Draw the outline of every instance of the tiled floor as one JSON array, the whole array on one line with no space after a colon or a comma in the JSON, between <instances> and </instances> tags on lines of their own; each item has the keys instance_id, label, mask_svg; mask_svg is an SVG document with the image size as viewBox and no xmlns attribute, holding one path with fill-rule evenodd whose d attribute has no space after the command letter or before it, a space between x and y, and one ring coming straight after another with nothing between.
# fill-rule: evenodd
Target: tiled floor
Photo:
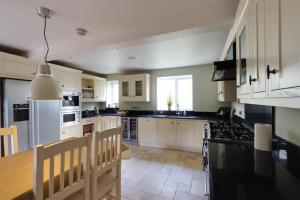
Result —
<instances>
[{"instance_id":1,"label":"tiled floor","mask_svg":"<svg viewBox=\"0 0 300 200\"><path fill-rule=\"evenodd\" d=\"M179 200L201 200L205 199L204 194L204 174L201 167L202 165L201 154L179 151L155 148L137 147L132 146L132 159L122 161L122 200L172 200L170 199Z\"/></svg>"}]
</instances>

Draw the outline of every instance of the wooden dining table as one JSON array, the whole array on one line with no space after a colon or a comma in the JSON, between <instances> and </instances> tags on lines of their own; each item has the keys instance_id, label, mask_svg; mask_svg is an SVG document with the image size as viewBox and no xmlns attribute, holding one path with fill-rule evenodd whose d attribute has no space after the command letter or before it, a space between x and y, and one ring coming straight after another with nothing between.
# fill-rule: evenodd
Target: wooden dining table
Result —
<instances>
[{"instance_id":1,"label":"wooden dining table","mask_svg":"<svg viewBox=\"0 0 300 200\"><path fill-rule=\"evenodd\" d=\"M34 157L33 150L30 150L22 152L16 154L1 158L0 159L0 200L33 200L33 188L34 166ZM60 174L60 155L55 156L54 163L54 175L57 176ZM122 145L121 152L122 150L122 159L128 158L130 153L130 149L126 145ZM47 180L49 170L49 161L44 163L45 166L44 180ZM70 153L66 152L65 157L65 161L69 164L69 154ZM65 171L69 171L69 165L67 164L65 166ZM74 163L77 163L77 158L78 157L74 156Z\"/></svg>"}]
</instances>

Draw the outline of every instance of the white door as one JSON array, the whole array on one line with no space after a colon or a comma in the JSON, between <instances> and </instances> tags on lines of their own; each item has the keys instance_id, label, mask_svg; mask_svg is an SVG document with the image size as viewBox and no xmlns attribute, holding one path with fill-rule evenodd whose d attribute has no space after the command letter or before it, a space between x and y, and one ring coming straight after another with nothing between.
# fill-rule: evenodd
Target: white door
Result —
<instances>
[{"instance_id":1,"label":"white door","mask_svg":"<svg viewBox=\"0 0 300 200\"><path fill-rule=\"evenodd\" d=\"M138 125L139 141L141 146L157 146L157 120L154 118L138 118Z\"/></svg>"},{"instance_id":2,"label":"white door","mask_svg":"<svg viewBox=\"0 0 300 200\"><path fill-rule=\"evenodd\" d=\"M104 80L94 80L94 99L98 101L104 101L102 102L106 101L106 81Z\"/></svg>"},{"instance_id":3,"label":"white door","mask_svg":"<svg viewBox=\"0 0 300 200\"><path fill-rule=\"evenodd\" d=\"M176 144L175 138L176 132L176 120L170 119L158 119L157 124L158 135L159 139L159 143L161 146L168 147L174 147Z\"/></svg>"},{"instance_id":4,"label":"white door","mask_svg":"<svg viewBox=\"0 0 300 200\"><path fill-rule=\"evenodd\" d=\"M180 148L189 148L189 149L193 148L194 138L194 120L177 120L176 123L177 128L176 139L176 146Z\"/></svg>"}]
</instances>

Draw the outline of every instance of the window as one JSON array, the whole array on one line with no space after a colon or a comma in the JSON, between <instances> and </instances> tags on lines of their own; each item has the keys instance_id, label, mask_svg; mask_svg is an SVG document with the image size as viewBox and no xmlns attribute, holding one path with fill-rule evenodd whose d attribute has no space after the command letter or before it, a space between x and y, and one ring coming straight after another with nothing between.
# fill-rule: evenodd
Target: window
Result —
<instances>
[{"instance_id":1,"label":"window","mask_svg":"<svg viewBox=\"0 0 300 200\"><path fill-rule=\"evenodd\" d=\"M158 77L157 80L157 109L160 110L168 110L168 102L170 105L170 109L173 110L179 109L180 110L193 110L193 98L192 75L186 75L182 76L178 76Z\"/></svg>"},{"instance_id":2,"label":"window","mask_svg":"<svg viewBox=\"0 0 300 200\"><path fill-rule=\"evenodd\" d=\"M107 81L107 94L106 107L109 108L117 108L119 103L119 84L118 80L114 80L112 81Z\"/></svg>"}]
</instances>

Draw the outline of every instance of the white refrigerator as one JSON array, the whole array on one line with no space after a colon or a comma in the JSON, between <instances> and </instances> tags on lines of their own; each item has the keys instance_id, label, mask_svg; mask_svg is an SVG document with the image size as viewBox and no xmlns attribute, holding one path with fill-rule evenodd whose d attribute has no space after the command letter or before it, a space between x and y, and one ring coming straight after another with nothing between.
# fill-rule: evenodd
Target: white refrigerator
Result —
<instances>
[{"instance_id":1,"label":"white refrigerator","mask_svg":"<svg viewBox=\"0 0 300 200\"><path fill-rule=\"evenodd\" d=\"M41 101L31 100L30 103L30 114L29 119L30 127L29 125L30 139L30 146L31 148L39 144L47 144L59 141L60 137L60 108L61 104L60 101L53 100L45 101L46 100Z\"/></svg>"},{"instance_id":2,"label":"white refrigerator","mask_svg":"<svg viewBox=\"0 0 300 200\"><path fill-rule=\"evenodd\" d=\"M4 85L3 100L4 116L4 127L8 127L12 125L16 125L18 130L19 148L20 151L23 151L33 147L38 144L47 144L59 141L60 137L60 118L61 114L60 110L61 106L61 101L38 101L28 100L27 97L29 93L29 89L30 81L17 80L11 79L6 79L3 81ZM28 116L23 120L14 120L16 113L13 106L17 104L29 104L29 109Z\"/></svg>"}]
</instances>

